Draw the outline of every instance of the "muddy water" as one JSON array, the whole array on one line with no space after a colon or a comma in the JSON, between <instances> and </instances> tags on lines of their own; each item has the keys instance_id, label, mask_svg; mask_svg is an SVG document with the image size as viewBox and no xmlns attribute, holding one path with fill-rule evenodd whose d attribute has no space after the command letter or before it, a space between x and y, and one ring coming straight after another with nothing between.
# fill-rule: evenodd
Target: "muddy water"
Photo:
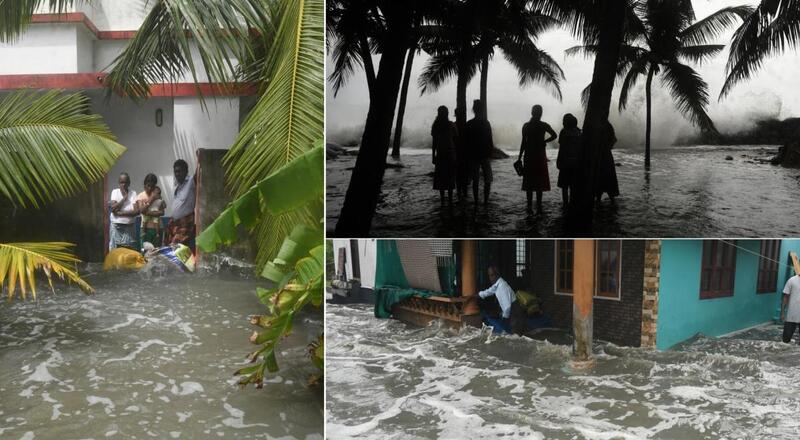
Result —
<instances>
[{"instance_id":1,"label":"muddy water","mask_svg":"<svg viewBox=\"0 0 800 440\"><path fill-rule=\"evenodd\" d=\"M581 439L795 439L800 428L800 346L780 343L780 328L770 325L721 339L699 337L671 351L660 352L595 343L596 368L591 372L569 372L570 347L513 336L493 336L477 329L465 329L459 334L435 325L417 330L397 321L373 319L371 306L328 305L327 431L330 438L438 438Z\"/></svg>"},{"instance_id":2,"label":"muddy water","mask_svg":"<svg viewBox=\"0 0 800 440\"><path fill-rule=\"evenodd\" d=\"M614 150L621 195L616 204L603 201L596 213L594 236L661 237L773 237L796 236L799 231L793 210L800 185L800 171L759 163L753 159L768 158L777 151L777 147L747 146L723 147L716 146L676 147L654 149L651 173L644 173L642 152L622 149ZM494 179L490 204L477 209L470 203L453 207L440 205L438 191L432 190L432 166L429 149L406 149L398 162L403 168L387 168L377 211L370 234L376 237L522 237L571 237L576 235L564 226L560 189L556 187L555 149L548 148L549 168L552 191L544 193L542 213L527 213L525 207L525 193L520 190L521 180L512 169L513 158L493 161ZM355 156L340 156L327 162L327 225L331 236L342 206ZM518 152L507 150L513 156Z\"/></svg>"},{"instance_id":3,"label":"muddy water","mask_svg":"<svg viewBox=\"0 0 800 440\"><path fill-rule=\"evenodd\" d=\"M226 275L187 275L95 274L86 278L98 291L89 297L71 289L61 289L57 295L42 293L37 301L0 303L0 439L133 438L323 438L322 391L306 388L307 376L315 371L305 355L307 343L321 331L321 316L305 316L295 321L294 334L287 339L278 358L283 369L266 382L263 390L237 388L232 374L252 348L247 339L252 330L246 321L247 315L263 309L254 294L256 282Z\"/></svg>"}]
</instances>

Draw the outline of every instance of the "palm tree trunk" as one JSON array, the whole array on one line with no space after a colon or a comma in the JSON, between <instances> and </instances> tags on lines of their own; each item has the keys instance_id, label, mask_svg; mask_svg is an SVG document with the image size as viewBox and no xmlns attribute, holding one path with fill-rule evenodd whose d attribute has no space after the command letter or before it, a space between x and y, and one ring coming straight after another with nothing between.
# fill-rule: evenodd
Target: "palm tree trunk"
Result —
<instances>
[{"instance_id":1,"label":"palm tree trunk","mask_svg":"<svg viewBox=\"0 0 800 440\"><path fill-rule=\"evenodd\" d=\"M488 77L489 61L489 57L488 53L483 56L481 63L481 67L480 90L480 97L483 110L485 116L488 120L488 112L487 91Z\"/></svg>"},{"instance_id":2,"label":"palm tree trunk","mask_svg":"<svg viewBox=\"0 0 800 440\"><path fill-rule=\"evenodd\" d=\"M652 104L651 89L652 81L655 70L655 66L651 65L648 74L646 85L646 128L645 151L644 165L646 170L650 170L651 133L651 108Z\"/></svg>"},{"instance_id":3,"label":"palm tree trunk","mask_svg":"<svg viewBox=\"0 0 800 440\"><path fill-rule=\"evenodd\" d=\"M581 177L573 186L568 223L574 230L576 236L583 235L590 235L593 221L593 202L598 184L597 180L601 149L608 147L604 143L609 111L621 46L623 42L623 28L626 2L615 0L606 0L602 3L600 16L606 18L601 21L599 32L598 51L595 61L589 99L584 120L581 152L580 157Z\"/></svg>"},{"instance_id":4,"label":"palm tree trunk","mask_svg":"<svg viewBox=\"0 0 800 440\"><path fill-rule=\"evenodd\" d=\"M335 228L335 236L356 238L368 236L380 192L391 135L392 124L403 70L403 64L411 29L412 8L403 2L385 2L384 13L387 30L392 37L387 39L382 51L375 83L375 92L371 98L363 135L356 162L345 197L343 206Z\"/></svg>"},{"instance_id":5,"label":"palm tree trunk","mask_svg":"<svg viewBox=\"0 0 800 440\"><path fill-rule=\"evenodd\" d=\"M467 187L470 178L469 171L469 153L467 150L466 136L467 108L467 99L466 94L468 82L468 73L470 54L470 50L469 44L465 44L462 48L461 57L458 67L457 77L456 106L455 112L458 135L456 149L457 147L457 191L460 199L465 198L468 192Z\"/></svg>"},{"instance_id":6,"label":"palm tree trunk","mask_svg":"<svg viewBox=\"0 0 800 440\"><path fill-rule=\"evenodd\" d=\"M399 157L405 108L407 101L407 95L409 87L411 72L416 49L416 44L413 44L408 50L406 61L404 75L400 95L400 99L396 124L395 128L393 145L391 154L393 158Z\"/></svg>"},{"instance_id":7,"label":"palm tree trunk","mask_svg":"<svg viewBox=\"0 0 800 440\"><path fill-rule=\"evenodd\" d=\"M375 89L375 72L370 50L366 36L362 33L359 37L360 41L359 46L360 55L362 59L367 80L368 91L372 99L372 94Z\"/></svg>"}]
</instances>

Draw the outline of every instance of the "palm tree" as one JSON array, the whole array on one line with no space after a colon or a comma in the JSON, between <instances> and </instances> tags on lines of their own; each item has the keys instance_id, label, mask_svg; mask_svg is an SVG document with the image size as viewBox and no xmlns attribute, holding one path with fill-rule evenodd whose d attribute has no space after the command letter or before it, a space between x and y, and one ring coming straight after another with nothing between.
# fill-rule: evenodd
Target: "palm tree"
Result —
<instances>
[{"instance_id":1,"label":"palm tree","mask_svg":"<svg viewBox=\"0 0 800 440\"><path fill-rule=\"evenodd\" d=\"M742 17L750 12L751 8L744 6L724 8L697 22L690 0L646 0L635 4L636 15L632 16L637 22L629 24L629 28L641 30L637 33L629 35L630 44L622 44L617 76L623 80L619 101L619 112L626 108L629 93L641 76L646 76L645 94L646 100L645 169L650 169L651 136L652 81L658 74L663 73L663 85L668 89L678 108L691 122L705 131L716 133L716 128L706 112L708 101L708 86L696 71L685 63L686 61L701 64L720 52L725 46L708 43L734 23L737 17ZM567 55L583 54L597 54L597 45L584 45L571 48L566 51Z\"/></svg>"},{"instance_id":2,"label":"palm tree","mask_svg":"<svg viewBox=\"0 0 800 440\"><path fill-rule=\"evenodd\" d=\"M385 167L397 99L399 93L408 41L412 31L415 18L419 16L425 17L428 10L436 7L438 2L424 2L420 0L401 1L379 0L373 3L387 35L391 36L380 41L380 60L373 92L370 97L370 103L358 155L335 231L337 236L358 237L367 235L376 208Z\"/></svg>"},{"instance_id":3,"label":"palm tree","mask_svg":"<svg viewBox=\"0 0 800 440\"><path fill-rule=\"evenodd\" d=\"M726 79L720 94L720 99L729 94L733 87L742 81L751 78L762 66L766 58L783 52L788 49L796 49L800 41L800 0L761 0L758 6L744 19L742 24L735 32L731 42L728 62L726 66Z\"/></svg>"},{"instance_id":4,"label":"palm tree","mask_svg":"<svg viewBox=\"0 0 800 440\"><path fill-rule=\"evenodd\" d=\"M265 369L274 372L278 368L274 353L280 340L290 331L294 314L308 304L320 305L322 264L317 268L317 260L322 261L323 171L324 166L321 142L323 122L323 0L229 0L199 0L191 2L176 0L159 0L154 3L140 30L116 60L107 82L110 90L136 98L145 98L149 93L149 83L175 79L187 70L198 83L195 62L202 65L212 81L222 83L242 80L255 82L258 87L258 101L241 126L236 140L223 160L229 188L236 198L217 220L197 237L198 246L212 253L218 244L231 243L236 237L236 226L242 224L255 235L258 246L257 267L262 276L276 283L274 289L258 289L259 297L272 313L252 323L265 329L250 340L261 347L251 354L250 360L257 364L237 372L246 376L240 383L262 385ZM270 298L290 299L291 306L272 307Z\"/></svg>"},{"instance_id":5,"label":"palm tree","mask_svg":"<svg viewBox=\"0 0 800 440\"><path fill-rule=\"evenodd\" d=\"M440 36L426 45L426 50L433 55L419 81L423 93L436 90L454 75L459 76L457 96L463 96L464 102L456 105L461 108L466 108L466 86L477 71L481 71L480 86L480 98L483 105L487 105L487 94L489 62L497 47L517 71L521 88L535 82L547 88L557 99L561 99L560 81L564 76L560 67L550 55L537 47L535 43L540 34L559 25L558 20L526 7L527 1L501 0L485 1L469 1L459 4L459 20L453 20L450 14L442 18L442 27L452 27ZM463 60L462 53L453 51L453 47L458 47L458 41L448 40L449 35L455 37L465 46L470 45L471 59ZM472 64L467 68L459 68L459 61Z\"/></svg>"}]
</instances>

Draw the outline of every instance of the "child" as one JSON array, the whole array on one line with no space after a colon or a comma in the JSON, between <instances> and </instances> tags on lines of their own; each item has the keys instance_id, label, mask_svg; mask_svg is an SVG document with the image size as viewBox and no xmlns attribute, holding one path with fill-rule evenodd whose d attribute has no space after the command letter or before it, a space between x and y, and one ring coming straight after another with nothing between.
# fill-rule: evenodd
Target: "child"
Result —
<instances>
[{"instance_id":1,"label":"child","mask_svg":"<svg viewBox=\"0 0 800 440\"><path fill-rule=\"evenodd\" d=\"M161 197L161 192L160 187L156 186L157 180L156 176L151 173L145 177L144 184L144 191L137 196L136 207L142 217L141 228L142 243L148 242L159 248L162 244L161 231L161 222L160 217L163 216L166 208L166 203Z\"/></svg>"}]
</instances>

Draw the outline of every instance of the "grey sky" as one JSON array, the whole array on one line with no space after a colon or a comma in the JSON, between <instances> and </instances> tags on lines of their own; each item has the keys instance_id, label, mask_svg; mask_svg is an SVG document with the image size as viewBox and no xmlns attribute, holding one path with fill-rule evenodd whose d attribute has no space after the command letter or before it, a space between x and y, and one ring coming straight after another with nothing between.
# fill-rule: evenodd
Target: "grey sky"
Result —
<instances>
[{"instance_id":1,"label":"grey sky","mask_svg":"<svg viewBox=\"0 0 800 440\"><path fill-rule=\"evenodd\" d=\"M520 128L529 117L530 106L540 103L544 108L544 120L560 130L562 114L569 112L575 114L582 125L583 111L580 104L580 92L591 79L593 60L580 57L565 58L564 49L580 43L567 32L558 30L543 34L537 45L549 53L563 68L567 79L562 84L563 102L559 102L537 84L520 89L514 69L497 52L490 66L488 88L489 116L494 128L496 143L505 148L517 148ZM754 78L737 86L729 96L719 103L717 97L724 81L724 68L728 53L726 49L712 61L696 68L709 85L711 97L709 113L720 131L731 132L750 126L759 118L800 116L800 97L796 85L800 76L800 56L793 52L769 59ZM343 143L359 139L368 106L368 99L363 71L357 71L335 99L331 88L327 87L327 130L330 141ZM425 146L429 143L428 132L439 105L447 105L452 110L455 105L455 79L435 93L421 96L415 82L428 57L424 54L415 59L404 131L404 145ZM694 128L676 111L668 94L661 90L660 80L654 81L653 134L655 146L670 144L681 135L695 132ZM644 81L640 81L630 98L628 107L622 115L616 109L617 89L611 111L611 120L616 125L622 146L637 148L644 142ZM758 3L753 0L693 0L699 20L724 6ZM476 77L468 87L468 101L478 97L478 81ZM732 29L716 43L728 44Z\"/></svg>"}]
</instances>

